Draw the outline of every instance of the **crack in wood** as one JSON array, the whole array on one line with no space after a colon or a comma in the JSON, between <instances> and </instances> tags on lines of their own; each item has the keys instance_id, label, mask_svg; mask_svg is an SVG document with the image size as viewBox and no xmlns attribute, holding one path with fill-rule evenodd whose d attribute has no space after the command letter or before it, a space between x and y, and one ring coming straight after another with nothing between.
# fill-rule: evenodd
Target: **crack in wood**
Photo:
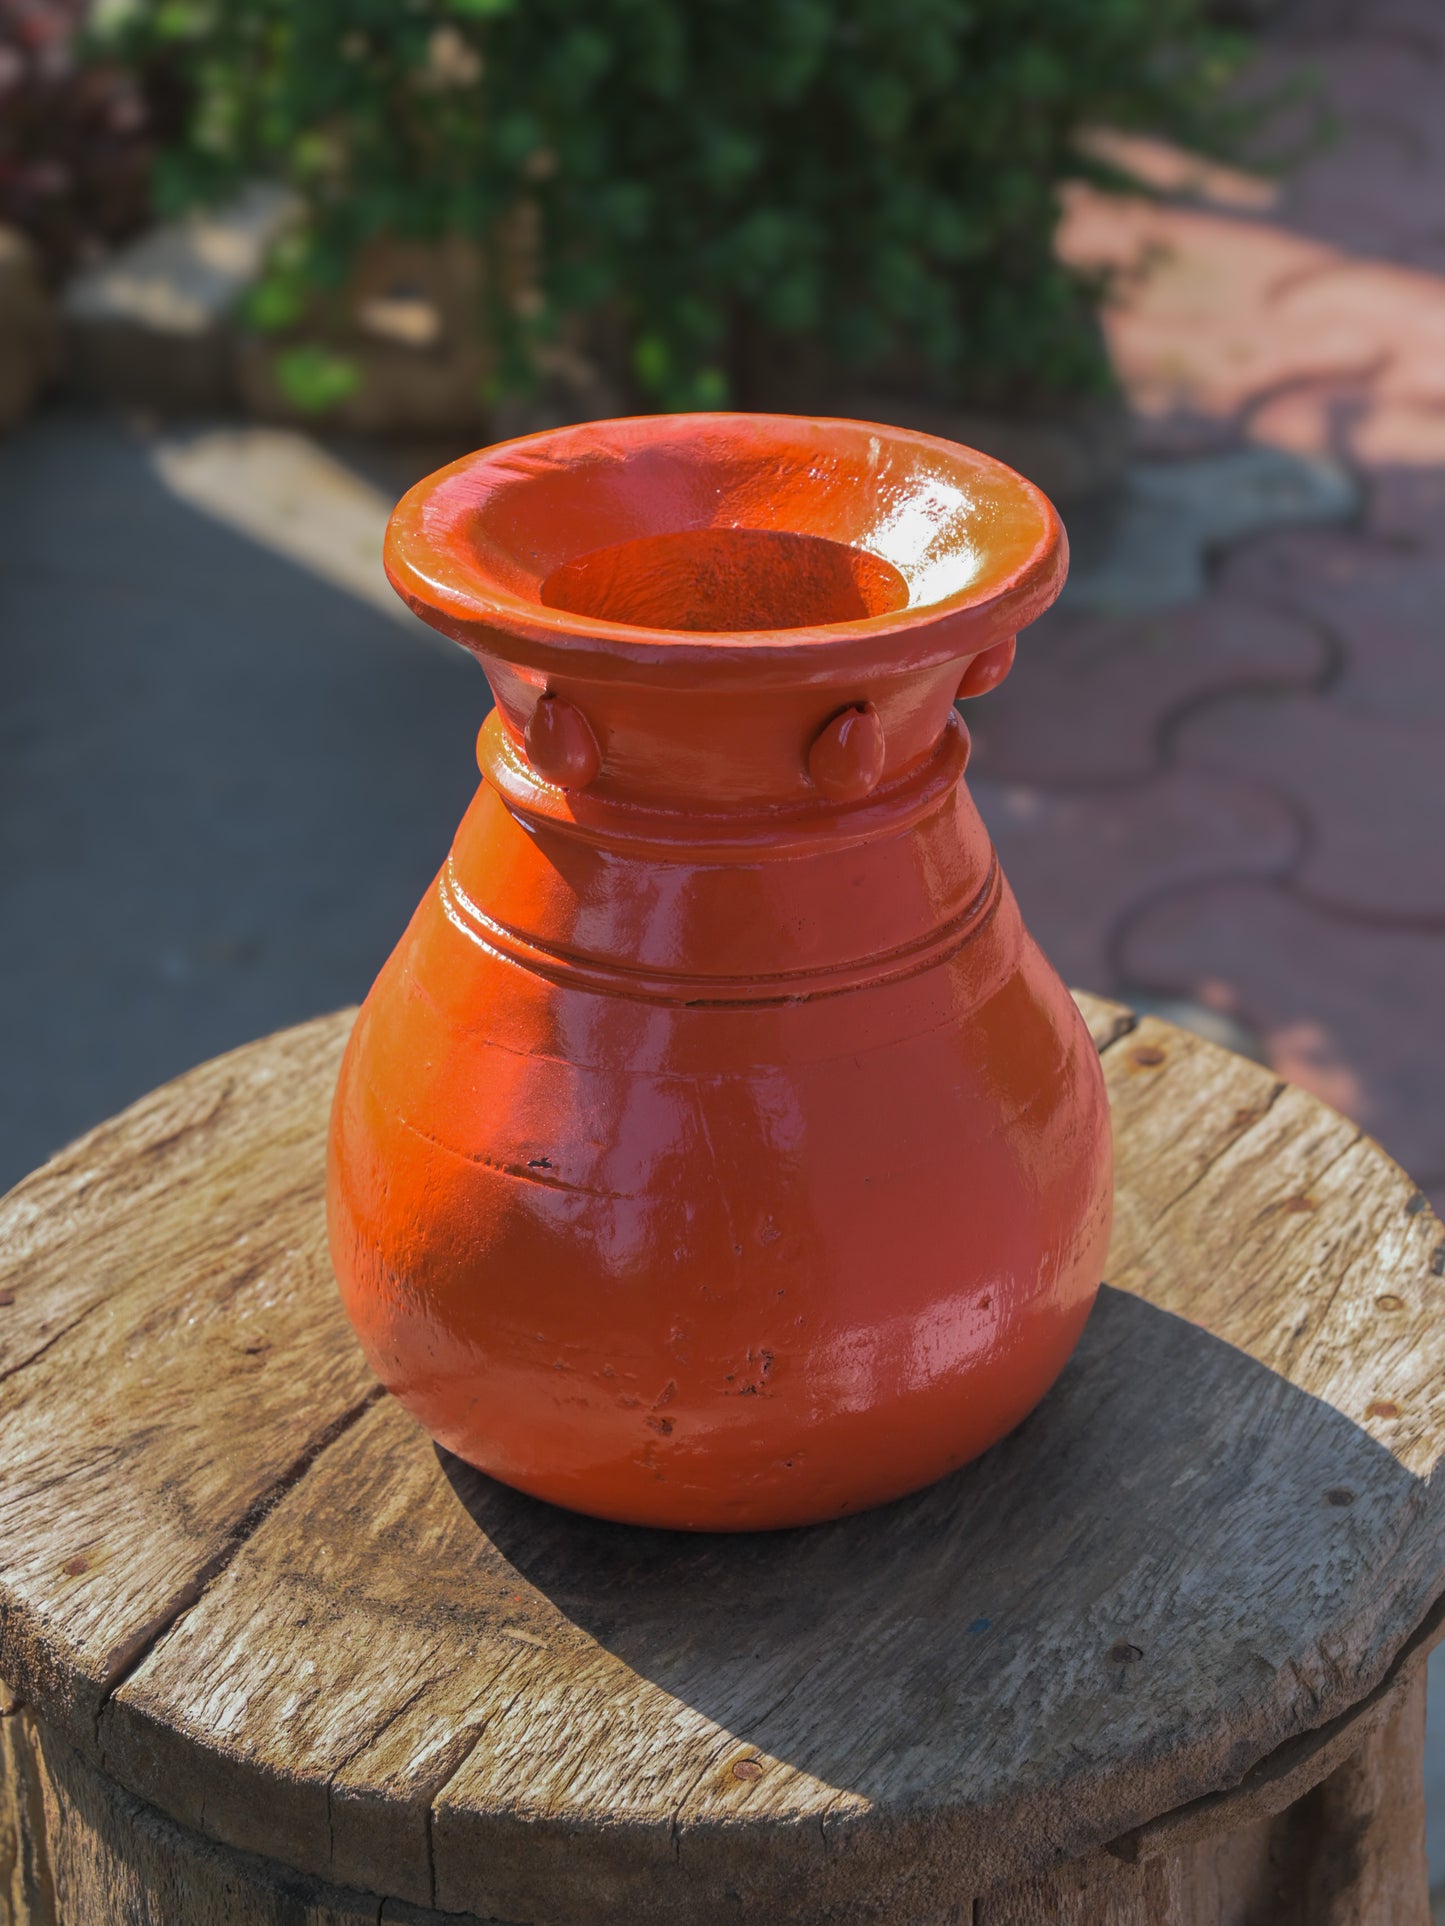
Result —
<instances>
[{"instance_id":1,"label":"crack in wood","mask_svg":"<svg viewBox=\"0 0 1445 1926\"><path fill-rule=\"evenodd\" d=\"M43 1344L23 1358L0 1371L0 1384L5 1383L40 1360L67 1336L82 1324L100 1308L104 1300L98 1299L85 1307L72 1319L49 1337Z\"/></svg>"},{"instance_id":2,"label":"crack in wood","mask_svg":"<svg viewBox=\"0 0 1445 1926\"><path fill-rule=\"evenodd\" d=\"M348 1432L387 1392L378 1383L327 1425L244 1512L220 1548L207 1560L168 1605L107 1656L93 1717L97 1755L105 1765L105 1750L100 1724L117 1691L138 1671L241 1552L249 1538L276 1504L298 1485L327 1448Z\"/></svg>"}]
</instances>

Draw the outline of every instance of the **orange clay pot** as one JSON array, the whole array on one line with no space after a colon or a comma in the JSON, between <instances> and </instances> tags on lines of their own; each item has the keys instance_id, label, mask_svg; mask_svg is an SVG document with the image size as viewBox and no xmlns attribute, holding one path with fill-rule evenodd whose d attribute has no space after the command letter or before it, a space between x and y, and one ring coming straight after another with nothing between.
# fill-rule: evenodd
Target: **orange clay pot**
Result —
<instances>
[{"instance_id":1,"label":"orange clay pot","mask_svg":"<svg viewBox=\"0 0 1445 1926\"><path fill-rule=\"evenodd\" d=\"M501 1481L611 1520L700 1529L769 1528L825 1519L901 1495L965 1463L1020 1422L1059 1374L1094 1303L1109 1231L1112 1159L1097 1053L1070 997L1026 931L963 780L969 740L953 705L1006 673L1016 631L1055 599L1067 565L1060 522L1039 490L985 456L917 433L841 421L710 414L610 421L536 435L472 455L418 484L395 511L386 546L390 580L418 615L478 654L497 700L477 744L483 780L444 867L366 1001L344 1059L330 1133L329 1236L345 1305L378 1376L441 1443Z\"/></svg>"}]
</instances>

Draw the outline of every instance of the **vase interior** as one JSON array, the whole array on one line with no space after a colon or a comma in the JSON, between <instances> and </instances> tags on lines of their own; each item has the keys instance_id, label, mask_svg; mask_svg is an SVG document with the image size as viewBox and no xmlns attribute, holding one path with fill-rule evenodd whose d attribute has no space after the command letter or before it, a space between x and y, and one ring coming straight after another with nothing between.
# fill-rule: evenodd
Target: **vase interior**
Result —
<instances>
[{"instance_id":1,"label":"vase interior","mask_svg":"<svg viewBox=\"0 0 1445 1926\"><path fill-rule=\"evenodd\" d=\"M484 602L506 602L653 635L764 634L891 622L986 598L1031 570L1058 539L1048 502L1017 474L980 453L913 433L860 423L785 417L720 415L638 418L555 431L488 450L440 478L427 501L426 528L468 575Z\"/></svg>"},{"instance_id":2,"label":"vase interior","mask_svg":"<svg viewBox=\"0 0 1445 1926\"><path fill-rule=\"evenodd\" d=\"M539 588L543 606L635 627L717 633L784 630L864 620L908 607L909 584L897 568L872 552L819 535L749 527L704 527L647 535L581 555L552 571Z\"/></svg>"}]
</instances>

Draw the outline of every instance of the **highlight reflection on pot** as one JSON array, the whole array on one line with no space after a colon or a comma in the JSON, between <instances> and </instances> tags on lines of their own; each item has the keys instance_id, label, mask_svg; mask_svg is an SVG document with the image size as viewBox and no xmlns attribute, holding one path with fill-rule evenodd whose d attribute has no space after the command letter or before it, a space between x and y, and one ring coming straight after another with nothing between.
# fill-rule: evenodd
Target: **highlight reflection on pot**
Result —
<instances>
[{"instance_id":1,"label":"highlight reflection on pot","mask_svg":"<svg viewBox=\"0 0 1445 1926\"><path fill-rule=\"evenodd\" d=\"M554 1502L613 1519L697 1529L771 1528L825 1519L903 1494L966 1462L1018 1423L1050 1386L1077 1341L1100 1280L1112 1203L1108 1116L1096 1051L1070 998L1025 929L963 780L969 745L953 699L990 689L1011 666L1015 632L1055 599L1066 568L1062 528L1040 491L986 456L916 433L841 421L711 413L589 424L509 442L456 463L413 488L393 516L386 553L391 580L416 613L478 654L497 700L477 743L483 780L446 863L367 1000L346 1053L332 1118L328 1203L333 1257L347 1310L380 1377L441 1443L498 1478Z\"/></svg>"}]
</instances>

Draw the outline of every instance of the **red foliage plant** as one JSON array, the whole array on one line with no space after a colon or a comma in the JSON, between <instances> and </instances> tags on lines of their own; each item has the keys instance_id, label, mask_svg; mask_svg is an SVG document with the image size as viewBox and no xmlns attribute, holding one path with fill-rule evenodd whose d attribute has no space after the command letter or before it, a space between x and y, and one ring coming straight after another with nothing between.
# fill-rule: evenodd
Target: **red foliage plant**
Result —
<instances>
[{"instance_id":1,"label":"red foliage plant","mask_svg":"<svg viewBox=\"0 0 1445 1926\"><path fill-rule=\"evenodd\" d=\"M89 9L83 0L0 0L0 221L26 231L39 250L48 277L56 282L141 226L149 212L152 112L137 79L117 66L80 60L79 42Z\"/></svg>"}]
</instances>

